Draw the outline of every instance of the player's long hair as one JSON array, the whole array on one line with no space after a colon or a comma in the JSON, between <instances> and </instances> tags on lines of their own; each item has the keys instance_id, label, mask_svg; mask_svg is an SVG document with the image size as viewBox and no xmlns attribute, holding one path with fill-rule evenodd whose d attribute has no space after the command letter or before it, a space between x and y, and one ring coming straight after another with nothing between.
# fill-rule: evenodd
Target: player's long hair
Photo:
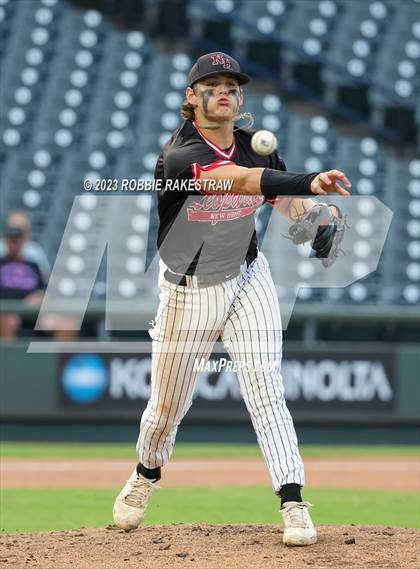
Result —
<instances>
[{"instance_id":1,"label":"player's long hair","mask_svg":"<svg viewBox=\"0 0 420 569\"><path fill-rule=\"evenodd\" d=\"M195 120L195 112L194 109L196 108L185 99L182 104L180 110L181 117L185 120L191 120L191 121Z\"/></svg>"}]
</instances>

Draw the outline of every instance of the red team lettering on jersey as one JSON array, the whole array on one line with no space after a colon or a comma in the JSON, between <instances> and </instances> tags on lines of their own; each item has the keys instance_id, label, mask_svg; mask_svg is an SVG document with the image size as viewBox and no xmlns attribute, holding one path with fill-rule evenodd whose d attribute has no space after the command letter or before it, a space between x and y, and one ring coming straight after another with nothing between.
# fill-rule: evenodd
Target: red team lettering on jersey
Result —
<instances>
[{"instance_id":1,"label":"red team lettering on jersey","mask_svg":"<svg viewBox=\"0 0 420 569\"><path fill-rule=\"evenodd\" d=\"M264 202L264 196L248 196L236 194L215 194L203 197L200 201L194 202L187 208L188 220L195 221L210 222L213 226L220 221L230 221L253 214Z\"/></svg>"}]
</instances>

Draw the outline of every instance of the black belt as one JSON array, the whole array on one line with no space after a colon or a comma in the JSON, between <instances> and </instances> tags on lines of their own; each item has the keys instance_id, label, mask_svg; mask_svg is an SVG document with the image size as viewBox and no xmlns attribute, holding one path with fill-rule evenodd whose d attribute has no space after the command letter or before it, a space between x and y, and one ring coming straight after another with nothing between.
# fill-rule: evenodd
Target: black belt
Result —
<instances>
[{"instance_id":1,"label":"black belt","mask_svg":"<svg viewBox=\"0 0 420 569\"><path fill-rule=\"evenodd\" d=\"M181 286L186 286L194 288L203 288L216 285L234 278L240 274L241 267L239 267L231 273L227 274L199 275L189 275L185 274L183 275L174 273L167 269L164 273L164 279L173 284ZM248 254L245 261L247 268L257 257L258 253L257 251Z\"/></svg>"}]
</instances>

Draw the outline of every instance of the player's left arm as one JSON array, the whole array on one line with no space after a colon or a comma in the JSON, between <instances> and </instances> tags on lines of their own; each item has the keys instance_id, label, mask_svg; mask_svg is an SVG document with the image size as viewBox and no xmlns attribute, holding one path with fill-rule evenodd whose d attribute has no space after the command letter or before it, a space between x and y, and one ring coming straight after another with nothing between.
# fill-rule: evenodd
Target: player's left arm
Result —
<instances>
[{"instance_id":1,"label":"player's left arm","mask_svg":"<svg viewBox=\"0 0 420 569\"><path fill-rule=\"evenodd\" d=\"M272 200L268 200L274 208L291 222L289 229L290 238L296 246L309 241L316 258L321 259L323 266L327 268L334 264L339 254L341 244L347 226L346 217L338 206L332 204L328 205L324 203L316 202L312 198L298 197L284 197L280 196ZM278 169L283 170L287 169L284 163L275 152L272 157L273 165ZM333 178L334 174L339 172L334 170L320 174L325 178L321 181L328 185L333 182L328 178Z\"/></svg>"},{"instance_id":2,"label":"player's left arm","mask_svg":"<svg viewBox=\"0 0 420 569\"><path fill-rule=\"evenodd\" d=\"M317 202L310 198L277 198L274 203L270 202L273 207L289 221L292 223L306 215L313 207L317 205ZM339 215L339 210L333 203L328 206L331 211L332 215Z\"/></svg>"},{"instance_id":3,"label":"player's left arm","mask_svg":"<svg viewBox=\"0 0 420 569\"><path fill-rule=\"evenodd\" d=\"M306 199L302 198L281 197L269 202L274 208L277 211L281 214L287 219L292 222L309 211L316 203L315 201L310 198Z\"/></svg>"}]
</instances>

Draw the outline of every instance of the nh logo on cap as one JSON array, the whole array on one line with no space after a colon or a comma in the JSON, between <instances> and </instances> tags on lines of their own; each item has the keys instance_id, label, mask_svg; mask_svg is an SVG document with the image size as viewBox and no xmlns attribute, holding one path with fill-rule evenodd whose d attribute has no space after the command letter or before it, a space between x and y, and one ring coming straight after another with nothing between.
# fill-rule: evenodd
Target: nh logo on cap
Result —
<instances>
[{"instance_id":1,"label":"nh logo on cap","mask_svg":"<svg viewBox=\"0 0 420 569\"><path fill-rule=\"evenodd\" d=\"M216 53L218 54L213 54L211 55L212 61L212 65L222 65L226 69L230 69L232 68L231 63L231 61L225 54L221 53Z\"/></svg>"}]
</instances>

